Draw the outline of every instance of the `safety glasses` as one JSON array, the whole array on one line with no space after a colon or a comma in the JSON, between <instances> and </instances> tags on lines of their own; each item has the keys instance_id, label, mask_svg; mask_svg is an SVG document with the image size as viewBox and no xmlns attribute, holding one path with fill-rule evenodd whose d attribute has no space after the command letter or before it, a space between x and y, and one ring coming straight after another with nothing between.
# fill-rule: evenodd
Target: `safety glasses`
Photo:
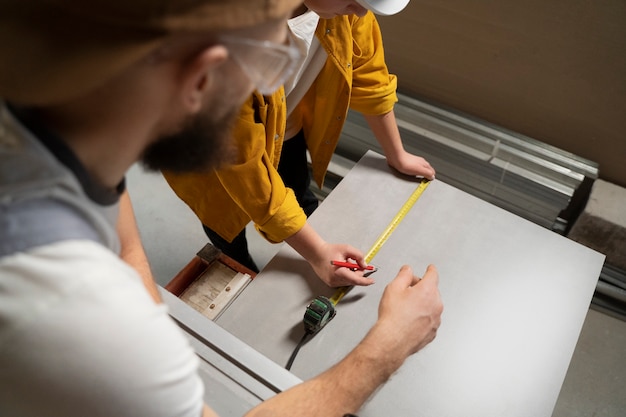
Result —
<instances>
[{"instance_id":1,"label":"safety glasses","mask_svg":"<svg viewBox=\"0 0 626 417\"><path fill-rule=\"evenodd\" d=\"M234 60L246 74L261 94L268 95L276 91L289 77L293 72L300 57L300 53L297 47L291 43L284 45L269 41L260 41L251 39L228 36L221 36L219 40L229 51Z\"/></svg>"}]
</instances>

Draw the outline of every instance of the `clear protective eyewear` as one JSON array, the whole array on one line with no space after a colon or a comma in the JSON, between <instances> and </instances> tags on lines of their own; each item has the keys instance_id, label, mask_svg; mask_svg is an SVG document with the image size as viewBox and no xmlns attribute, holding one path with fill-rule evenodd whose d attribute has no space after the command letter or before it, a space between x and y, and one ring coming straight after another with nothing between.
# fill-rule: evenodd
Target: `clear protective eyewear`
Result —
<instances>
[{"instance_id":1,"label":"clear protective eyewear","mask_svg":"<svg viewBox=\"0 0 626 417\"><path fill-rule=\"evenodd\" d=\"M285 45L269 41L261 41L252 39L227 36L220 36L219 42L226 46L235 61L249 78L261 94L269 95L275 92L292 74L301 55L297 47L290 41Z\"/></svg>"}]
</instances>

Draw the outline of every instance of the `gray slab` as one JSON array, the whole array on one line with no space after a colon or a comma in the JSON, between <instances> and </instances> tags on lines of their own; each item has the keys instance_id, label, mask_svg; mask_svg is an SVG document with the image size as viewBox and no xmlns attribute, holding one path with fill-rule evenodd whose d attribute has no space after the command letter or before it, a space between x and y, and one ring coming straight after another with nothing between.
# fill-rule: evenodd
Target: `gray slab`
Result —
<instances>
[{"instance_id":1,"label":"gray slab","mask_svg":"<svg viewBox=\"0 0 626 417\"><path fill-rule=\"evenodd\" d=\"M377 283L367 288L355 288L339 303L337 317L301 349L291 370L303 380L312 377L338 361L354 347L376 320L378 302L386 283L394 277L402 264L409 264L420 275L429 263L436 264L440 273L440 288L445 306L442 325L435 341L405 362L404 366L374 395L359 414L363 417L388 416L400 417L439 416L509 416L548 417L552 413L593 294L605 256L436 180L427 189L372 261L380 270L375 275ZM217 322L221 326L278 364L285 365L303 332L302 319L307 304L317 295L331 296L334 292L319 281L310 268L292 249L285 245ZM392 174L382 156L369 151L327 198L309 221L327 241L351 243L366 253L416 187L418 182Z\"/></svg>"}]
</instances>

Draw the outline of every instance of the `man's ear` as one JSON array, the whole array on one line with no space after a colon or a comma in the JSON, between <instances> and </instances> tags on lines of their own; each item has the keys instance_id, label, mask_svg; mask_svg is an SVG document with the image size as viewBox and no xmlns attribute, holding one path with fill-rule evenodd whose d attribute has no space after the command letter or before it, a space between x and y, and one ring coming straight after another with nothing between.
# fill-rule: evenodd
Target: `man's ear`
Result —
<instances>
[{"instance_id":1,"label":"man's ear","mask_svg":"<svg viewBox=\"0 0 626 417\"><path fill-rule=\"evenodd\" d=\"M228 57L228 50L222 45L212 45L201 50L185 62L184 66L181 70L181 76L180 80L183 105L188 109L190 113L195 113L200 110L207 90L210 89L214 81L216 69L226 61Z\"/></svg>"}]
</instances>

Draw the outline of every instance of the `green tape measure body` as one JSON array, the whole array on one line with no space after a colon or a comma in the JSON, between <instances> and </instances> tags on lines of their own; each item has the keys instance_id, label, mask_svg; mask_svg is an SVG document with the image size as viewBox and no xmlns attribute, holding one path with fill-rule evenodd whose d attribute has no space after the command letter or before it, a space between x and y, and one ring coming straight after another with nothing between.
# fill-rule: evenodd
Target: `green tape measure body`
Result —
<instances>
[{"instance_id":1,"label":"green tape measure body","mask_svg":"<svg viewBox=\"0 0 626 417\"><path fill-rule=\"evenodd\" d=\"M310 303L306 310L304 317L304 323L305 331L310 334L315 334L325 326L335 316L336 312L333 303L326 297L322 296L318 296Z\"/></svg>"}]
</instances>

